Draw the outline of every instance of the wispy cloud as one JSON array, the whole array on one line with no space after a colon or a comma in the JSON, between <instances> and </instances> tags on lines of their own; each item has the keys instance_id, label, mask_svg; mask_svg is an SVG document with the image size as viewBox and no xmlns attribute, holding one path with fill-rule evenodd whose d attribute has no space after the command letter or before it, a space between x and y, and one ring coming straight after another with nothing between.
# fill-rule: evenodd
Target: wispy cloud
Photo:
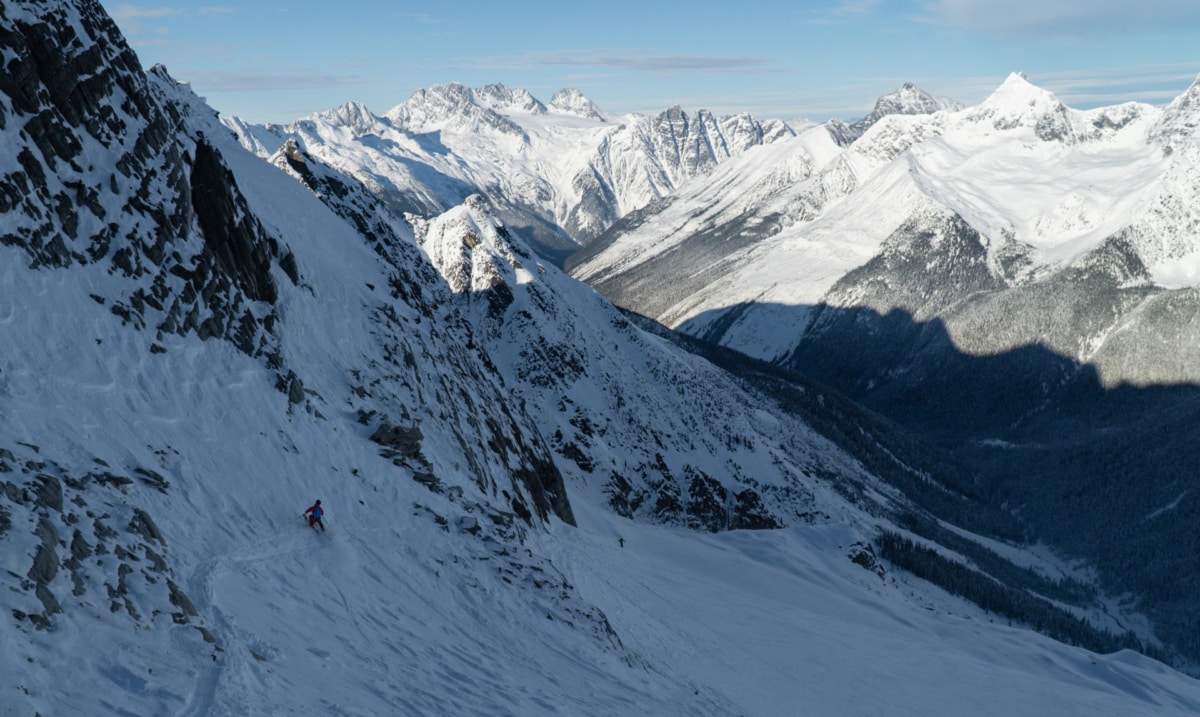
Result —
<instances>
[{"instance_id":1,"label":"wispy cloud","mask_svg":"<svg viewBox=\"0 0 1200 717\"><path fill-rule=\"evenodd\" d=\"M541 53L527 56L525 60L528 64L537 65L574 66L600 68L612 68L659 73L686 72L714 72L747 73L769 72L764 59L745 56L701 55L658 55L639 50L590 49L586 50Z\"/></svg>"},{"instance_id":2,"label":"wispy cloud","mask_svg":"<svg viewBox=\"0 0 1200 717\"><path fill-rule=\"evenodd\" d=\"M305 90L339 88L361 84L364 80L355 74L321 72L303 68L292 68L275 71L205 71L194 73L190 81L200 92L247 92Z\"/></svg>"},{"instance_id":3,"label":"wispy cloud","mask_svg":"<svg viewBox=\"0 0 1200 717\"><path fill-rule=\"evenodd\" d=\"M169 18L177 18L191 16L225 16L235 14L238 10L232 7L212 6L184 9L162 6L143 6L126 3L122 3L110 10L110 14L126 36L130 38L141 35L144 31L144 23L157 20L164 21ZM170 33L164 26L155 26L153 33L160 36ZM162 44L161 40L153 44Z\"/></svg>"},{"instance_id":4,"label":"wispy cloud","mask_svg":"<svg viewBox=\"0 0 1200 717\"><path fill-rule=\"evenodd\" d=\"M1133 32L1192 29L1200 29L1200 4L1192 0L1156 0L1137 2L1126 0L1009 0L1001 3L994 0L929 0L923 4L927 20L936 23L1002 37L1026 35L1074 39L1102 36L1117 36Z\"/></svg>"},{"instance_id":5,"label":"wispy cloud","mask_svg":"<svg viewBox=\"0 0 1200 717\"><path fill-rule=\"evenodd\" d=\"M176 8L166 7L146 7L129 4L119 4L110 13L119 23L126 20L145 18L154 18L178 15L182 14L182 11Z\"/></svg>"},{"instance_id":6,"label":"wispy cloud","mask_svg":"<svg viewBox=\"0 0 1200 717\"><path fill-rule=\"evenodd\" d=\"M1049 73L1030 79L1053 92L1069 106L1080 108L1105 106L1130 101L1137 101L1158 104L1168 102L1184 92L1196 79L1196 68L1192 65L1147 65L1093 70Z\"/></svg>"}]
</instances>

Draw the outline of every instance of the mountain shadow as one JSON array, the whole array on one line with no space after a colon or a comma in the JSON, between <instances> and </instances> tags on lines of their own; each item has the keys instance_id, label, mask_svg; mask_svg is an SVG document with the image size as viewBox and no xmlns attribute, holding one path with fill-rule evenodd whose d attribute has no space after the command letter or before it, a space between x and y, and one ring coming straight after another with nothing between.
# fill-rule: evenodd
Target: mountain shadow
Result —
<instances>
[{"instance_id":1,"label":"mountain shadow","mask_svg":"<svg viewBox=\"0 0 1200 717\"><path fill-rule=\"evenodd\" d=\"M1200 513L1200 452L1193 450L1200 438L1200 387L1192 384L1105 387L1096 368L1034 343L992 355L971 355L958 350L941 320L921 322L899 309L883 315L867 308L795 307L793 327L814 326L777 368L795 371L899 425L929 448L909 454L917 465L931 465L937 476L987 508L958 524L988 535L1004 523L993 510L1015 519L1026 540L1046 542L1068 557L1083 559L1095 567L1101 584L1109 594L1128 595L1133 605L1153 621L1157 637L1186 661L1200 660L1200 618L1195 613L1195 596L1200 593L1200 532L1193 517ZM712 316L694 318L695 326L712 325ZM934 514L949 517L941 507L925 504ZM927 502L929 493L914 492L910 497Z\"/></svg>"}]
</instances>

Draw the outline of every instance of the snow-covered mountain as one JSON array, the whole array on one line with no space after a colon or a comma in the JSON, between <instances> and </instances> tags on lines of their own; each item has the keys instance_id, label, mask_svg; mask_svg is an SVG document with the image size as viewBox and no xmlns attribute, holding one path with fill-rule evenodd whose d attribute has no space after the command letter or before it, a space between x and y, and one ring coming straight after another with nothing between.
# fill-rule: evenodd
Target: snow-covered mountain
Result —
<instances>
[{"instance_id":1,"label":"snow-covered mountain","mask_svg":"<svg viewBox=\"0 0 1200 717\"><path fill-rule=\"evenodd\" d=\"M1046 638L908 575L880 556L951 569L966 585L997 584L989 572L1036 584L989 593L1067 625L1079 614L1116 633L1150 634L1136 617L1099 597L1032 599L1029 593L1086 587L1086 576L1051 555L976 535L949 518L981 511L1001 526L1005 517L974 502L932 450L817 384L734 357L685 351L686 341L634 320L535 256L482 197L401 223L355 171L322 161L297 142L283 143L265 160L244 150L205 104L159 66L147 73L94 0L11 0L0 5L0 51L7 68L0 81L0 171L0 529L1 593L0 708L12 714L552 714L792 714L800 704L817 713L1194 714L1200 706L1197 682L1128 650L1102 655ZM315 535L299 516L316 496L327 506L329 532ZM339 110L343 128L372 121L362 107ZM494 87L488 104L526 102ZM912 559L937 550L937 563Z\"/></svg>"},{"instance_id":2,"label":"snow-covered mountain","mask_svg":"<svg viewBox=\"0 0 1200 717\"><path fill-rule=\"evenodd\" d=\"M977 232L988 274L1004 287L1027 287L1080 262L1113 241L1126 242L1142 268L1121 283L1177 289L1194 285L1197 238L1193 215L1196 163L1191 144L1174 149L1174 139L1187 124L1187 94L1165 109L1133 103L1083 112L1068 107L1015 73L980 106L931 114L886 116L844 151L816 130L729 163L711 177L635 216L575 263L574 274L591 282L615 300L661 320L774 361L794 350L808 326L802 316L791 331L778 331L777 306L817 307L844 276L901 242L904 227L934 227L955 215ZM1080 334L1041 336L1039 328L1016 335L973 336L966 342L972 352L985 353L1044 339L1068 356L1100 363L1107 382L1188 379L1187 373L1162 374L1149 362L1138 362L1152 373L1139 376L1127 358L1104 351L1120 321L1114 320ZM902 308L923 321L961 298L966 288L956 294L878 305L876 309ZM684 286L669 278L670 291L654 292L650 277L692 276L702 263L707 271ZM729 238L694 260L697 247L711 243Z\"/></svg>"},{"instance_id":3,"label":"snow-covered mountain","mask_svg":"<svg viewBox=\"0 0 1200 717\"><path fill-rule=\"evenodd\" d=\"M872 126L885 117L892 115L909 115L932 114L941 111L954 111L963 109L963 104L951 98L933 96L911 83L905 83L895 91L878 98L871 112L859 120L849 123L835 119L826 123L825 128L833 135L840 145L847 146L860 137Z\"/></svg>"},{"instance_id":4,"label":"snow-covered mountain","mask_svg":"<svg viewBox=\"0 0 1200 717\"><path fill-rule=\"evenodd\" d=\"M688 333L805 372L954 450L980 473L980 486L995 504L1014 506L1032 532L1083 558L1108 566L1101 574L1111 588L1135 593L1159 620L1158 629L1194 653L1200 639L1190 619L1191 598L1158 587L1164 582L1200 585L1200 562L1145 547L1175 545L1192 533L1195 420L1195 385L1200 382L1200 295L1198 289L1200 156L1197 148L1196 84L1166 108L1133 103L1085 111L1074 110L1016 73L979 106L920 115L885 116L844 149L817 131L747 153L661 203L625 218L576 259L572 270L618 304Z\"/></svg>"},{"instance_id":5,"label":"snow-covered mountain","mask_svg":"<svg viewBox=\"0 0 1200 717\"><path fill-rule=\"evenodd\" d=\"M792 129L779 120L760 121L744 114L718 117L704 110L692 114L676 106L657 115L606 115L576 89L561 90L546 105L525 91L495 84L474 90L454 83L416 91L408 100L377 117L355 102L287 125L250 126L234 117L222 119L249 149L266 158L291 138L308 154L360 180L398 216L406 212L428 215L451 209L473 193L487 196L505 223L547 257L561 259L592 239L623 215L664 196L748 148L793 135Z\"/></svg>"}]
</instances>

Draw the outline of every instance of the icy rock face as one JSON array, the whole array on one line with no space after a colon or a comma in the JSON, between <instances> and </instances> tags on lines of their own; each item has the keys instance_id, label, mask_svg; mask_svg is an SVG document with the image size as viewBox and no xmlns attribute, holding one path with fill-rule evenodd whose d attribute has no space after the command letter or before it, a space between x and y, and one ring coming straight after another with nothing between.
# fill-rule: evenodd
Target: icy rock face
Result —
<instances>
[{"instance_id":1,"label":"icy rock face","mask_svg":"<svg viewBox=\"0 0 1200 717\"><path fill-rule=\"evenodd\" d=\"M388 339L387 361L406 371L421 371L413 356L440 354L436 369L420 377L419 384L431 386L460 385L481 397L478 403L438 393L442 412L450 415L449 431L468 457L477 452L476 443L482 440L505 462L504 478L522 487L520 491L501 485L483 461L472 471L482 490L510 495L507 506L520 515L546 520L552 515L568 523L575 522L561 475L551 461L548 449L520 411L509 409L498 395L485 400L502 382L491 367L474 365L475 357L454 344L473 345L472 330L449 302L446 287L456 291L498 287L485 295L502 302L504 285L489 262L440 275L418 249L411 229L394 222L377 197L355 179L338 172L305 153L294 140L289 140L269 161L296 179L357 230L361 237L390 268L389 294L408 308L411 318L390 310L379 311L377 332ZM417 473L432 489L443 493L447 489L421 451L422 432L407 415L392 416L396 406L410 403L413 399L394 394L380 381L356 385L353 403L363 423L373 427L372 440L381 445L381 455ZM421 321L421 317L435 319L452 339L445 347L403 330L409 320ZM427 242L431 257L443 261L470 251L469 242L450 242L442 253ZM473 426L482 435L472 436L463 427Z\"/></svg>"},{"instance_id":2,"label":"icy rock face","mask_svg":"<svg viewBox=\"0 0 1200 717\"><path fill-rule=\"evenodd\" d=\"M351 102L328 111L316 113L312 118L325 122L332 126L341 126L348 127L360 134L368 134L381 120L369 110L364 104L357 102Z\"/></svg>"},{"instance_id":3,"label":"icy rock face","mask_svg":"<svg viewBox=\"0 0 1200 717\"><path fill-rule=\"evenodd\" d=\"M168 97L177 91L162 67L147 77L107 16L93 3L80 3L78 17L26 15L24 3L7 4L3 52L11 61L0 83L0 94L10 98L2 131L12 151L0 159L0 209L13 219L0 241L26 250L34 267L61 268L98 262L126 279L127 291L111 303L111 311L138 327L153 326L164 332L225 338L250 355L275 353L270 305L276 293L273 267L293 281L300 279L289 253L249 213L223 162L203 136L189 136L181 130L181 114L190 110Z\"/></svg>"},{"instance_id":4,"label":"icy rock face","mask_svg":"<svg viewBox=\"0 0 1200 717\"><path fill-rule=\"evenodd\" d=\"M596 105L580 91L574 88L565 88L555 93L549 103L549 107L562 113L600 121L606 121L605 117Z\"/></svg>"},{"instance_id":5,"label":"icy rock face","mask_svg":"<svg viewBox=\"0 0 1200 717\"><path fill-rule=\"evenodd\" d=\"M1163 147L1165 151L1172 152L1196 141L1197 130L1200 129L1200 79L1196 80L1188 89L1168 106L1151 132L1151 137Z\"/></svg>"},{"instance_id":6,"label":"icy rock face","mask_svg":"<svg viewBox=\"0 0 1200 717\"><path fill-rule=\"evenodd\" d=\"M836 125L831 130L831 134L843 137L847 136L858 137L884 117L892 115L911 115L932 114L941 110L956 111L962 109L963 105L954 100L936 98L911 83L905 83L895 91L878 98L871 112L859 120L841 129Z\"/></svg>"},{"instance_id":7,"label":"icy rock face","mask_svg":"<svg viewBox=\"0 0 1200 717\"><path fill-rule=\"evenodd\" d=\"M747 115L735 115L719 118L706 110L690 115L677 105L659 114L652 122L651 140L655 155L663 159L666 167L673 169L671 179L675 185L689 178L708 173L720 162L750 147L764 143L769 135L773 138L778 137L778 127L771 125L770 133L759 123Z\"/></svg>"},{"instance_id":8,"label":"icy rock face","mask_svg":"<svg viewBox=\"0 0 1200 717\"><path fill-rule=\"evenodd\" d=\"M481 106L500 112L511 112L515 111L538 115L546 113L548 108L523 88L510 88L504 84L493 83L473 91L474 101Z\"/></svg>"},{"instance_id":9,"label":"icy rock face","mask_svg":"<svg viewBox=\"0 0 1200 717\"><path fill-rule=\"evenodd\" d=\"M995 130L1006 131L1022 127L1033 127L1038 138L1048 142L1053 141L1071 143L1076 141L1076 131L1071 114L1067 107L1051 93L1030 83L1027 77L1020 73L1014 73L980 105L967 111L966 120L978 123L987 120Z\"/></svg>"},{"instance_id":10,"label":"icy rock face","mask_svg":"<svg viewBox=\"0 0 1200 717\"><path fill-rule=\"evenodd\" d=\"M398 222L389 218L393 215L377 198L361 189L361 185L356 182L347 184L340 175L325 170L325 165L316 161L311 161L294 138L289 138L267 161L294 177L354 226L361 235L381 252L387 247L396 244Z\"/></svg>"},{"instance_id":11,"label":"icy rock face","mask_svg":"<svg viewBox=\"0 0 1200 717\"><path fill-rule=\"evenodd\" d=\"M448 130L464 133L490 132L515 137L527 142L529 138L521 127L485 104L500 106L512 105L514 96L494 85L483 94L483 98L491 101L481 104L476 93L464 85L453 83L416 91L406 102L393 108L386 113L385 117L397 126L415 133L425 133L441 130Z\"/></svg>"}]
</instances>

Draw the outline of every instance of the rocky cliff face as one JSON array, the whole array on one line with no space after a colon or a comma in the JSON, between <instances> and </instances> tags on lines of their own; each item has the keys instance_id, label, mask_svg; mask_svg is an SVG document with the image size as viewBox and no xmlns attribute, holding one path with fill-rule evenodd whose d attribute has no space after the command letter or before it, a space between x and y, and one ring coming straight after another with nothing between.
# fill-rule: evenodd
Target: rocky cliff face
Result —
<instances>
[{"instance_id":1,"label":"rocky cliff face","mask_svg":"<svg viewBox=\"0 0 1200 717\"><path fill-rule=\"evenodd\" d=\"M304 276L288 241L298 237L262 200L249 198L237 161L259 163L234 145L212 111L158 66L146 74L97 2L12 2L0 7L0 52L7 68L0 79L0 142L13 150L0 156L0 208L5 220L0 242L23 257L28 269L62 285L88 284L93 310L113 315L125 328L109 364L190 361L196 347L174 356L170 347L196 342L221 342L268 370L286 413L327 421L331 403L345 401L380 453L435 493L459 496L464 482L491 499L473 507L516 530L514 516L529 524L574 520L561 477L542 439L522 411L505 406L503 380L471 350L471 330L451 305L443 282L411 243L400 239L377 200L312 171L294 145L281 151L277 163L312 188L344 202L342 210L387 269L370 314L376 342L369 355L349 357L352 388L341 399L315 390L314 367L296 359L307 351L293 336L305 334L303 311L285 320L283 304L318 290ZM49 626L55 614L87 604L109 604L135 622L167 616L183 624L197 618L153 513L172 510L146 494L149 490L179 501L169 469L197 459L166 447L152 460L135 458L145 447L129 446L130 458L119 466L80 446L69 459L31 435L24 441L0 443L0 538L16 548L4 551L15 589L36 598L38 609L23 607L13 614L39 628ZM10 382L30 373L31 367L9 363L0 377L0 397L14 399ZM52 323L42 337L24 337L21 346L79 340ZM428 458L430 440L460 454L459 468ZM409 377L398 382L384 378L397 372ZM81 346L56 348L69 356ZM31 312L42 304L28 296Z\"/></svg>"},{"instance_id":2,"label":"rocky cliff face","mask_svg":"<svg viewBox=\"0 0 1200 717\"><path fill-rule=\"evenodd\" d=\"M183 124L189 106L163 99L175 84L161 67L148 78L112 24L96 4L82 3L78 24L18 14L9 18L6 53L14 58L0 88L13 102L3 131L17 151L0 179L6 214L14 220L0 241L24 248L34 267L59 268L97 264L123 279L123 292L97 301L111 301L110 310L140 328L151 327L161 332L226 338L248 354L274 355L277 350L271 329L277 280L300 281L293 257L248 211L237 186L221 158L201 134L190 135ZM95 27L96 37L79 34Z\"/></svg>"}]
</instances>

